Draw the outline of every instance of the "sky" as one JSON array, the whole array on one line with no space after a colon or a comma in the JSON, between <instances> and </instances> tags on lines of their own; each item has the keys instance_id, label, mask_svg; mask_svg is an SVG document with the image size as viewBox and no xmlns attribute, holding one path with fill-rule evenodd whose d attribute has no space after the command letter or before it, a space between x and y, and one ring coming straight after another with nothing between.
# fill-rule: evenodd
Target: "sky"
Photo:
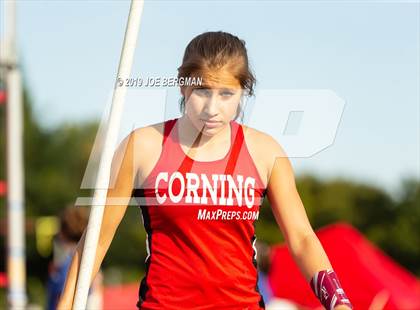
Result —
<instances>
[{"instance_id":1,"label":"sky","mask_svg":"<svg viewBox=\"0 0 420 310\"><path fill-rule=\"evenodd\" d=\"M420 177L420 3L415 1L189 1L145 1L131 77L176 77L186 45L195 36L203 32L220 30L232 33L245 40L252 68L258 80L252 115L248 118L250 125L263 126L289 152L297 155L290 157L296 175L312 173L324 179L342 177L383 187L391 192L396 192L403 177ZM19 55L25 82L32 96L36 115L45 127L53 127L65 122L78 122L102 118L107 110L116 76L130 3L126 1L33 1L18 1L17 31ZM179 89L173 88L129 88L120 134L121 138L134 128L177 116ZM286 108L290 102L289 94L298 101L297 106L308 111L298 122L302 128L311 110L315 116L313 130L290 145L290 137L283 135L283 124L288 121ZM275 100L267 100L267 90L276 92ZM307 151L294 153L297 144ZM323 101L332 105L322 106Z\"/></svg>"}]
</instances>

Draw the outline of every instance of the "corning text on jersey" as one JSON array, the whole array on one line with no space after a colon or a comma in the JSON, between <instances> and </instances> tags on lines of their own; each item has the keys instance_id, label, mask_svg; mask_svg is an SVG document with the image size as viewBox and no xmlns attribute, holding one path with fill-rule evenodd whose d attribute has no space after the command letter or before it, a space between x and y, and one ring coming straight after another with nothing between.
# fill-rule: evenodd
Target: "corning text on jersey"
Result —
<instances>
[{"instance_id":1,"label":"corning text on jersey","mask_svg":"<svg viewBox=\"0 0 420 310\"><path fill-rule=\"evenodd\" d=\"M207 193L209 193L213 204L218 205L234 205L233 193L235 195L238 206L242 206L244 199L245 205L249 208L253 208L255 197L255 178L249 176L245 178L241 175L236 175L236 181L231 175L217 174L211 174L212 185L206 174L186 173L185 176L177 170L170 175L166 172L160 172L157 176L155 182L155 189L156 199L159 204L163 204L169 198L172 203L179 203L185 195L185 203L202 204L208 204L208 200ZM159 193L163 187L167 187L167 193ZM225 186L227 185L228 189L226 194ZM202 190L202 196L197 192ZM219 188L220 195L217 194Z\"/></svg>"}]
</instances>

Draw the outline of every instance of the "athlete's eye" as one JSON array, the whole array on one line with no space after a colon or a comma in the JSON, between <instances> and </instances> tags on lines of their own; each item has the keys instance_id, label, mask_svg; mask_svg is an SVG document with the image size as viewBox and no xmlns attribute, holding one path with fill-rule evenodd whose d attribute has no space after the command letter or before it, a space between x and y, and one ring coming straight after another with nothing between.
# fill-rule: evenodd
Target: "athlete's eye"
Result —
<instances>
[{"instance_id":1,"label":"athlete's eye","mask_svg":"<svg viewBox=\"0 0 420 310\"><path fill-rule=\"evenodd\" d=\"M220 91L220 95L224 97L230 97L234 95L236 93L233 90L225 88L226 89L221 89Z\"/></svg>"},{"instance_id":2,"label":"athlete's eye","mask_svg":"<svg viewBox=\"0 0 420 310\"><path fill-rule=\"evenodd\" d=\"M223 91L222 94L222 96L226 96L226 97L234 95L234 93L230 91Z\"/></svg>"},{"instance_id":3,"label":"athlete's eye","mask_svg":"<svg viewBox=\"0 0 420 310\"><path fill-rule=\"evenodd\" d=\"M209 89L205 88L196 88L192 91L196 94L200 96L208 96L210 93Z\"/></svg>"}]
</instances>

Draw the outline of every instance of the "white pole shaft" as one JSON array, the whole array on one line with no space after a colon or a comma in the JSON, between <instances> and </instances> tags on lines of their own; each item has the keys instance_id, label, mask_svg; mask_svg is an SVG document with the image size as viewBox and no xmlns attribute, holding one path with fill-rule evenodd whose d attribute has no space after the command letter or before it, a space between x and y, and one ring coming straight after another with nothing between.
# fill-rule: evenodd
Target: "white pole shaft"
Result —
<instances>
[{"instance_id":1,"label":"white pole shaft","mask_svg":"<svg viewBox=\"0 0 420 310\"><path fill-rule=\"evenodd\" d=\"M23 309L27 302L25 286L26 279L25 260L25 232L24 221L25 217L24 208L24 184L23 161L22 99L21 76L18 69L12 69L7 73L8 97L6 118L7 120L7 152L8 208L8 272L9 287L8 298L11 309Z\"/></svg>"},{"instance_id":2,"label":"white pole shaft","mask_svg":"<svg viewBox=\"0 0 420 310\"><path fill-rule=\"evenodd\" d=\"M16 35L16 0L12 0L10 1L4 1L4 16L2 16L5 32L3 45L1 49L1 60L4 64L13 65L17 63Z\"/></svg>"},{"instance_id":3,"label":"white pole shaft","mask_svg":"<svg viewBox=\"0 0 420 310\"><path fill-rule=\"evenodd\" d=\"M26 288L25 245L25 229L24 222L25 218L24 207L23 134L22 89L22 81L20 72L17 66L16 31L16 1L5 1L5 50L5 59L1 59L7 64L6 71L7 102L6 109L7 173L8 191L7 195L8 217L7 273L8 277L8 301L10 309L24 309L27 303Z\"/></svg>"},{"instance_id":4,"label":"white pole shaft","mask_svg":"<svg viewBox=\"0 0 420 310\"><path fill-rule=\"evenodd\" d=\"M126 93L126 87L118 87L116 82L115 84L108 124L106 131L104 147L100 160L99 169L96 183L91 212L90 213L85 242L77 281L75 297L73 305L73 309L80 310L86 308L88 292L90 285L101 225L109 182L111 165L119 130L121 117ZM124 80L130 76L143 8L144 4L144 0L132 0L120 60L117 77Z\"/></svg>"}]
</instances>

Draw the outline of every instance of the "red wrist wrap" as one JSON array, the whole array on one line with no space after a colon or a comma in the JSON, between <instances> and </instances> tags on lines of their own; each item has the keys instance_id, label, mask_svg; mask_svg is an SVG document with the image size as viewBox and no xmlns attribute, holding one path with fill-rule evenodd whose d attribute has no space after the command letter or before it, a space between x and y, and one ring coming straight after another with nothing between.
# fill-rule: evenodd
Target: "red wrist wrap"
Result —
<instances>
[{"instance_id":1,"label":"red wrist wrap","mask_svg":"<svg viewBox=\"0 0 420 310\"><path fill-rule=\"evenodd\" d=\"M352 305L343 290L335 272L332 270L324 270L316 273L310 282L310 285L315 294L326 309L334 309L335 306L340 305L345 305L353 309Z\"/></svg>"}]
</instances>

